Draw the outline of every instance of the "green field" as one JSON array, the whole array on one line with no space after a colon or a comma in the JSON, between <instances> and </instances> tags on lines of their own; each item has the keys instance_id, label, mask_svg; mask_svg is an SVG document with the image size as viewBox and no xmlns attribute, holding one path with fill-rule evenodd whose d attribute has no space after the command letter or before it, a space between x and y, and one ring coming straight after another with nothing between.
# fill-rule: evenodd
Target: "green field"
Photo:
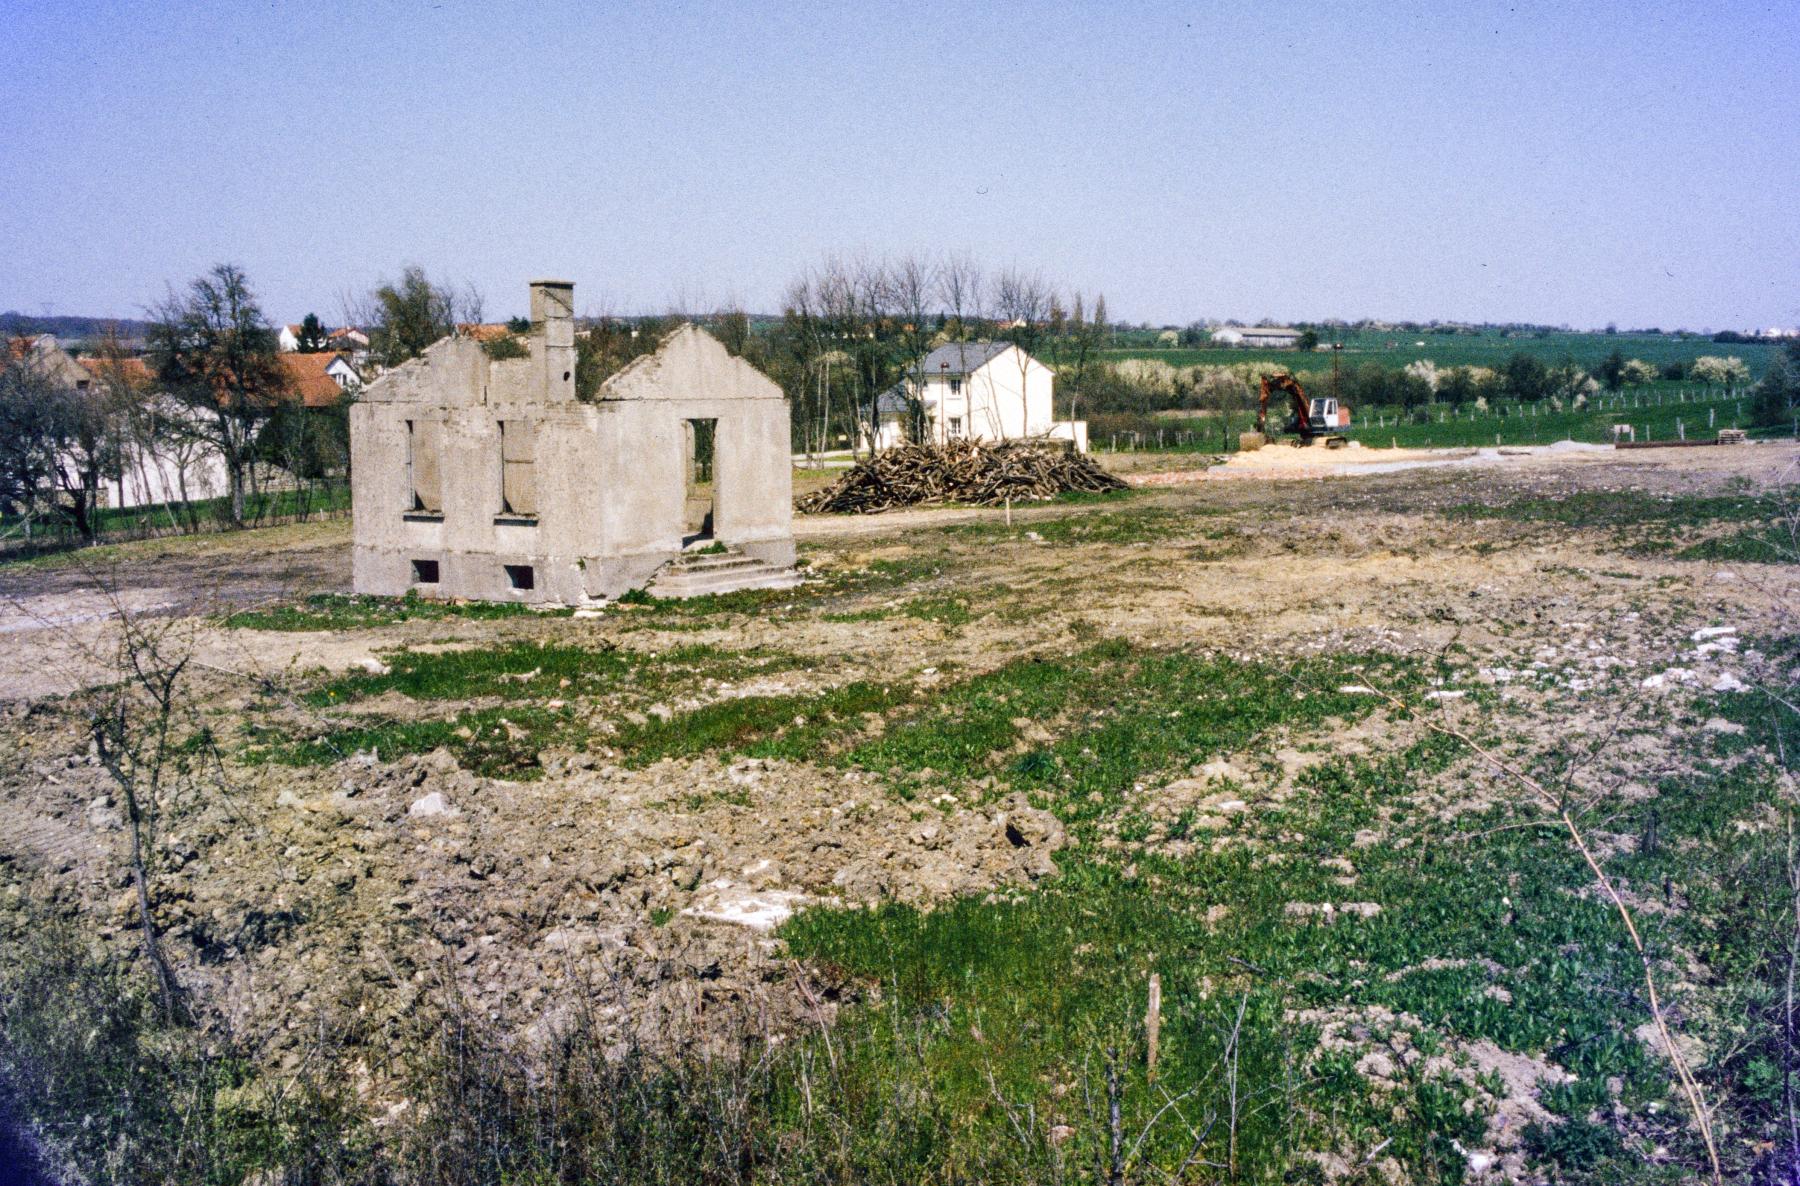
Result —
<instances>
[{"instance_id":1,"label":"green field","mask_svg":"<svg viewBox=\"0 0 1800 1186\"><path fill-rule=\"evenodd\" d=\"M1616 349L1627 359L1636 358L1659 365L1675 361L1690 362L1703 355L1735 356L1746 362L1753 375L1760 375L1776 345L1769 343L1716 343L1703 336L1580 333L1508 334L1496 331L1477 334L1351 332L1342 339L1341 365L1352 368L1371 361L1402 368L1417 360L1428 359L1440 366L1499 366L1514 352L1532 353L1551 365L1569 361L1590 371ZM1164 349L1139 344L1106 351L1100 356L1107 362L1141 357L1160 359L1178 367L1270 361L1286 364L1300 371L1322 371L1331 367L1331 351L1325 348L1309 354L1290 350L1220 348Z\"/></svg>"},{"instance_id":2,"label":"green field","mask_svg":"<svg viewBox=\"0 0 1800 1186\"><path fill-rule=\"evenodd\" d=\"M1566 440L1593 443L1612 443L1614 424L1631 424L1638 442L1712 438L1721 428L1748 427L1748 396L1706 395L1699 389L1676 384L1659 384L1652 390L1603 396L1581 410L1557 411L1547 402L1537 405L1502 404L1482 413L1469 406L1457 409L1435 404L1407 413L1395 407L1354 408L1350 438L1375 447L1466 447L1545 444ZM1235 441L1235 434L1222 434L1215 416L1196 414L1191 418L1146 419L1136 448L1121 434L1103 433L1092 438L1097 451L1156 451L1160 429L1162 451L1218 453ZM1750 429L1751 436L1790 435L1791 429ZM1234 427L1248 429L1252 416L1241 412L1234 415Z\"/></svg>"}]
</instances>

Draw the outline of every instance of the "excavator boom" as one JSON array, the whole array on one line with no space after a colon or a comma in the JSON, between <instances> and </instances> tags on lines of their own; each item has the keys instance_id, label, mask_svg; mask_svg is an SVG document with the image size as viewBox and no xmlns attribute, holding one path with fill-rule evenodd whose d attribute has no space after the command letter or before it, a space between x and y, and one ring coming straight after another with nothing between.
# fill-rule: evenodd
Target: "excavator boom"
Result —
<instances>
[{"instance_id":1,"label":"excavator boom","mask_svg":"<svg viewBox=\"0 0 1800 1186\"><path fill-rule=\"evenodd\" d=\"M1257 431L1267 435L1267 417L1271 396L1279 391L1289 399L1292 417L1285 429L1300 438L1301 443L1309 443L1317 437L1324 437L1330 446L1344 444L1343 431L1350 425L1348 408L1340 408L1335 398L1309 399L1302 385L1290 374L1278 373L1264 377L1261 381Z\"/></svg>"}]
</instances>

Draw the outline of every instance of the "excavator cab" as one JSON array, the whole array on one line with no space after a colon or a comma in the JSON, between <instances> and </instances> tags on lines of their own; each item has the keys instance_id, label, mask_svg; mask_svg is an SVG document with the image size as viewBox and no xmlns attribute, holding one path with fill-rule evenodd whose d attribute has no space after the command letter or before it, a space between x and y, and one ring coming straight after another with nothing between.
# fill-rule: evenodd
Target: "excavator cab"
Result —
<instances>
[{"instance_id":1,"label":"excavator cab","mask_svg":"<svg viewBox=\"0 0 1800 1186\"><path fill-rule=\"evenodd\" d=\"M1307 445L1322 437L1329 448L1342 447L1346 442L1344 432L1350 425L1349 409L1341 406L1335 397L1308 397L1300 383L1289 374L1274 374L1262 379L1257 431L1265 433L1269 404L1272 394L1280 392L1289 398L1292 413L1284 429L1296 438L1296 444Z\"/></svg>"}]
</instances>

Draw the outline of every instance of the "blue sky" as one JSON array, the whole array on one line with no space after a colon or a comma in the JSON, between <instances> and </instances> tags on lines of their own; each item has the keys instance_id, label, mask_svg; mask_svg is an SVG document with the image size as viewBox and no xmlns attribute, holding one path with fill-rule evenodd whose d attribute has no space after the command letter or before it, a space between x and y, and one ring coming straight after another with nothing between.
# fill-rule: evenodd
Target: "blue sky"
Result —
<instances>
[{"instance_id":1,"label":"blue sky","mask_svg":"<svg viewBox=\"0 0 1800 1186\"><path fill-rule=\"evenodd\" d=\"M1788 3L1354 3L834 4L86 3L0 1L0 309L129 316L217 260L243 263L275 319L324 314L412 261L482 291L490 316L523 311L526 280L545 273L573 279L584 311L645 311L730 300L773 310L788 280L826 254L963 250L991 264L1034 267L1065 288L1104 292L1115 317L1163 323L1202 318L1446 318L1726 328L1800 323L1800 6Z\"/></svg>"}]
</instances>

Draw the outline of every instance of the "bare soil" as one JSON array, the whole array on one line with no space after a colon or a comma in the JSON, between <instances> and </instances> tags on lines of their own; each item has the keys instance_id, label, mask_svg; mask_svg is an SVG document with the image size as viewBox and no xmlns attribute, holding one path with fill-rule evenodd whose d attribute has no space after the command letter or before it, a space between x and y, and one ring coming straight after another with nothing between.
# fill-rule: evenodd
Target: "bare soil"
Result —
<instances>
[{"instance_id":1,"label":"bare soil","mask_svg":"<svg viewBox=\"0 0 1800 1186\"><path fill-rule=\"evenodd\" d=\"M946 510L798 520L797 535L817 582L768 612L677 616L616 607L597 619L427 620L324 634L226 629L223 611L349 586L347 523L107 548L106 563L0 567L0 813L0 896L42 895L93 920L103 941L127 948L136 940L121 869L119 808L75 716L54 700L107 678L116 609L183 618L193 630L198 694L225 717L313 670L349 671L398 646L479 646L522 639L650 650L691 643L776 650L804 660L770 687L810 692L862 678L930 681L989 670L1024 654L1068 654L1096 636L1257 656L1468 649L1484 686L1522 697L1604 678L1656 694L1644 681L1679 668L1706 685L1742 670L1734 648L1701 649L1695 630L1726 625L1746 639L1790 629L1800 569L1631 554L1612 533L1444 515L1447 508L1616 490L1675 495L1767 490L1793 478L1793 446L1667 452L1512 451L1473 463L1370 472L1395 461L1465 461L1362 450L1325 475L1297 450L1268 449L1121 503L1015 508L1010 529L999 510ZM1067 837L1053 816L985 787L942 802L905 801L872 775L799 763L699 760L625 769L601 752L550 752L537 782L482 779L440 752L383 762L363 754L329 767L231 766L165 839L171 944L185 978L242 1031L263 1034L272 1064L293 1066L327 1020L372 1043L390 1034L429 983L448 981L483 1011L553 1021L565 987L582 986L622 1036L695 1032L720 1017L775 1028L813 1018L768 927L807 903L929 902L1027 885L1051 875ZM1214 781L1220 776L1275 797L1309 758L1295 738L1261 777L1248 756L1163 788L1161 812L1245 810ZM950 626L903 612L918 597L960 598L974 620ZM1508 1065L1500 1113L1518 1124L1536 1108ZM913 566L899 584L855 583L881 561ZM1629 756L1640 780L1681 759L1667 751ZM1121 458L1133 473L1185 460ZM1334 1041L1367 1020L1329 1017ZM1467 810L1467 788L1432 809Z\"/></svg>"}]
</instances>

